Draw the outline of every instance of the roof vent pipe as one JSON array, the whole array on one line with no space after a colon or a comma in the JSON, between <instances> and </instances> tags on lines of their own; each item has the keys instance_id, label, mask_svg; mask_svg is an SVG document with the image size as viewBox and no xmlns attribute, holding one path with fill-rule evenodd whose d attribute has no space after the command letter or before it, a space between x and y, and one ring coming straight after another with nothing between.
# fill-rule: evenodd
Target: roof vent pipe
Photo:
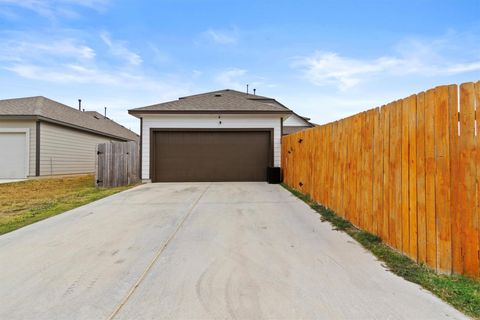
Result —
<instances>
[{"instance_id":1,"label":"roof vent pipe","mask_svg":"<svg viewBox=\"0 0 480 320\"><path fill-rule=\"evenodd\" d=\"M246 93L249 94L249 84L246 84Z\"/></svg>"},{"instance_id":2,"label":"roof vent pipe","mask_svg":"<svg viewBox=\"0 0 480 320\"><path fill-rule=\"evenodd\" d=\"M107 107L104 107L104 117L107 118Z\"/></svg>"},{"instance_id":3,"label":"roof vent pipe","mask_svg":"<svg viewBox=\"0 0 480 320\"><path fill-rule=\"evenodd\" d=\"M80 99L78 99L78 110L81 111L81 104L82 100Z\"/></svg>"},{"instance_id":4,"label":"roof vent pipe","mask_svg":"<svg viewBox=\"0 0 480 320\"><path fill-rule=\"evenodd\" d=\"M253 91L253 95L256 95L256 88L254 88Z\"/></svg>"}]
</instances>

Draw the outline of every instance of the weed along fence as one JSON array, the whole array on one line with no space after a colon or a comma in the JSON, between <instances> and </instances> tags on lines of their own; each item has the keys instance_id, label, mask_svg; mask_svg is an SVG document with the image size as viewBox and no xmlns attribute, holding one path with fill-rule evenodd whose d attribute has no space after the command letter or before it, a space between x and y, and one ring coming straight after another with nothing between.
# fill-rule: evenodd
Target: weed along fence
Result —
<instances>
[{"instance_id":1,"label":"weed along fence","mask_svg":"<svg viewBox=\"0 0 480 320\"><path fill-rule=\"evenodd\" d=\"M98 144L96 150L96 175L95 179L97 187L115 187L135 183L140 180L140 160L139 147L136 142L112 142L108 143Z\"/></svg>"},{"instance_id":2,"label":"weed along fence","mask_svg":"<svg viewBox=\"0 0 480 320\"><path fill-rule=\"evenodd\" d=\"M442 273L457 273L479 276L480 160L480 137L476 123L480 110L480 82L457 85L441 86L335 122L285 136L282 142L282 160L285 184L311 196L316 201L331 209L360 228L379 236L388 244L415 260L424 263Z\"/></svg>"}]
</instances>

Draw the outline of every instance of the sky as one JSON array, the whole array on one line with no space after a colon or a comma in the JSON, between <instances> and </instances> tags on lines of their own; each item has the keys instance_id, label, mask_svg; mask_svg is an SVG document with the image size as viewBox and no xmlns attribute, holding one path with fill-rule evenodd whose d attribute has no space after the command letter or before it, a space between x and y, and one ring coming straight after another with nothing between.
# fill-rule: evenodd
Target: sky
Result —
<instances>
[{"instance_id":1,"label":"sky","mask_svg":"<svg viewBox=\"0 0 480 320\"><path fill-rule=\"evenodd\" d=\"M339 119L439 85L480 80L480 0L352 1L302 1L265 0L253 1L176 0L139 1L113 0L0 0L0 99L42 95L76 108L80 98L85 109L103 112L105 106L110 118L137 132L139 128L139 120L129 115L126 110L176 99L181 96L229 88L244 91L247 83L260 95L273 97L299 114L311 118L313 122L321 124Z\"/></svg>"}]
</instances>

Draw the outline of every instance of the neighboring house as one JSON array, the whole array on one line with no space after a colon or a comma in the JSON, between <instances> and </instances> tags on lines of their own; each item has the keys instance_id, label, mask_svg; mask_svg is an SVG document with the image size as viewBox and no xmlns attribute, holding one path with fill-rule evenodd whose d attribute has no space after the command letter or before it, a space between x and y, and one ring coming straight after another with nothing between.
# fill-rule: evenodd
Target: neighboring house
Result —
<instances>
[{"instance_id":1,"label":"neighboring house","mask_svg":"<svg viewBox=\"0 0 480 320\"><path fill-rule=\"evenodd\" d=\"M95 144L113 141L134 141L139 139L138 135L113 121L96 112L83 112L44 97L29 97L16 99L0 100L0 178L22 178L38 176L95 172Z\"/></svg>"},{"instance_id":2,"label":"neighboring house","mask_svg":"<svg viewBox=\"0 0 480 320\"><path fill-rule=\"evenodd\" d=\"M281 167L281 150L282 122L293 112L274 99L240 92L229 89L184 97L177 100L145 107L129 110L130 114L141 119L142 179L156 182L163 181L265 181L267 166Z\"/></svg>"},{"instance_id":3,"label":"neighboring house","mask_svg":"<svg viewBox=\"0 0 480 320\"><path fill-rule=\"evenodd\" d=\"M295 113L293 113L290 117L285 120L283 124L283 135L286 135L299 131L313 127L316 125L310 122L309 123L310 118L303 117Z\"/></svg>"}]
</instances>

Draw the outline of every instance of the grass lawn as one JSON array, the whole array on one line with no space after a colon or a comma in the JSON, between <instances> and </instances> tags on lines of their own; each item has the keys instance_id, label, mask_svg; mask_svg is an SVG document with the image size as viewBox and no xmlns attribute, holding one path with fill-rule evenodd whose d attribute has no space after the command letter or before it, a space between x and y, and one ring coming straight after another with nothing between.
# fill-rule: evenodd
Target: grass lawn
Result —
<instances>
[{"instance_id":1,"label":"grass lawn","mask_svg":"<svg viewBox=\"0 0 480 320\"><path fill-rule=\"evenodd\" d=\"M28 180L19 182L0 184L0 235L69 210L127 189L133 186L126 186L114 188L96 188L94 185L94 175L78 175L76 176L69 176Z\"/></svg>"},{"instance_id":2,"label":"grass lawn","mask_svg":"<svg viewBox=\"0 0 480 320\"><path fill-rule=\"evenodd\" d=\"M457 275L439 275L424 265L415 262L404 255L396 251L383 243L380 238L374 235L356 228L348 221L337 215L332 211L313 201L310 197L282 184L290 192L305 202L313 209L318 212L321 216L322 221L328 221L334 226L335 230L344 231L357 241L364 247L373 253L379 260L383 261L386 267L392 272L402 277L407 280L418 284L423 287L466 314L476 319L480 319L480 281L463 276Z\"/></svg>"}]
</instances>

